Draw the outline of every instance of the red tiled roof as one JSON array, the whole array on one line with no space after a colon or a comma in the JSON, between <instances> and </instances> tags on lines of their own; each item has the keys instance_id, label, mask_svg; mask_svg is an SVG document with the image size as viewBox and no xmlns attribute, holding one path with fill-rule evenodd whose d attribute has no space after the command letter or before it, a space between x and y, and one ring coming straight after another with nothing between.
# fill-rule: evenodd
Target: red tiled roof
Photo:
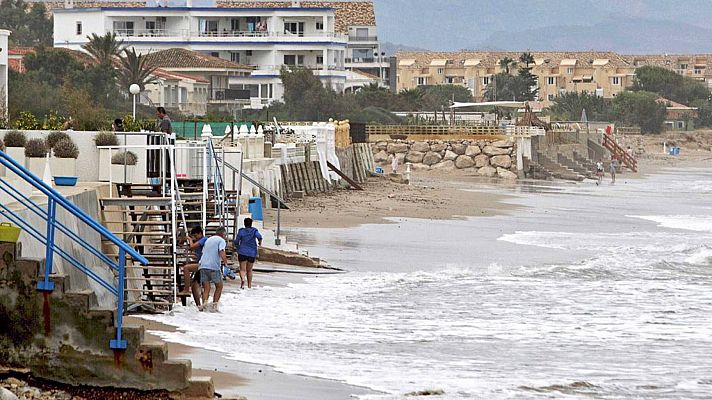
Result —
<instances>
[{"instance_id":1,"label":"red tiled roof","mask_svg":"<svg viewBox=\"0 0 712 400\"><path fill-rule=\"evenodd\" d=\"M158 68L151 74L160 78L181 80L185 79L189 79L199 83L209 84L208 80L202 78L176 72L173 72Z\"/></svg>"},{"instance_id":2,"label":"red tiled roof","mask_svg":"<svg viewBox=\"0 0 712 400\"><path fill-rule=\"evenodd\" d=\"M181 48L173 48L151 53L144 55L148 63L156 67L165 69L170 68L223 69L246 70L251 70L251 67L201 53Z\"/></svg>"}]
</instances>

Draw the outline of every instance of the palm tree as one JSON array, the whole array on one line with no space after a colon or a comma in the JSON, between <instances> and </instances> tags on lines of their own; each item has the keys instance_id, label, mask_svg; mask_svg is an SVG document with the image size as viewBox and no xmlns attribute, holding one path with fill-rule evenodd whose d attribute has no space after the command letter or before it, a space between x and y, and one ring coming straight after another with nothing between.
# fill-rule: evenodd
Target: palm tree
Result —
<instances>
[{"instance_id":1,"label":"palm tree","mask_svg":"<svg viewBox=\"0 0 712 400\"><path fill-rule=\"evenodd\" d=\"M96 62L102 65L113 65L114 59L120 57L123 50L123 43L122 39L117 41L115 32L109 32L102 36L98 36L95 32L91 36L87 36L89 42L82 46L85 51L87 51Z\"/></svg>"},{"instance_id":2,"label":"palm tree","mask_svg":"<svg viewBox=\"0 0 712 400\"><path fill-rule=\"evenodd\" d=\"M535 61L533 55L529 52L525 52L520 55L519 60L520 62L525 64L527 66L524 68L528 69L530 64L533 64Z\"/></svg>"},{"instance_id":3,"label":"palm tree","mask_svg":"<svg viewBox=\"0 0 712 400\"><path fill-rule=\"evenodd\" d=\"M514 60L511 58L507 56L507 57L502 58L499 62L500 67L504 70L504 73L509 74L510 72L510 65L514 65Z\"/></svg>"},{"instance_id":4,"label":"palm tree","mask_svg":"<svg viewBox=\"0 0 712 400\"><path fill-rule=\"evenodd\" d=\"M149 63L139 52L138 55L133 47L131 50L125 49L123 50L124 56L120 58L121 64L121 69L119 75L119 81L122 90L127 90L131 84L138 84L143 92L146 85L155 82L156 78L151 76L157 68Z\"/></svg>"}]
</instances>

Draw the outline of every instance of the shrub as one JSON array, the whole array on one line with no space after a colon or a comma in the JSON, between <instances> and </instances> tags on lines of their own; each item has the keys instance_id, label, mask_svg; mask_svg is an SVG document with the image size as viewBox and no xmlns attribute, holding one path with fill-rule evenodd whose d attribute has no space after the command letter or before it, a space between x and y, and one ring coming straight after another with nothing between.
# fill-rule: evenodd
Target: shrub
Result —
<instances>
[{"instance_id":1,"label":"shrub","mask_svg":"<svg viewBox=\"0 0 712 400\"><path fill-rule=\"evenodd\" d=\"M112 156L111 163L117 165L136 165L138 161L138 158L136 154L130 151L125 152L121 150ZM126 160L126 162L123 161Z\"/></svg>"},{"instance_id":2,"label":"shrub","mask_svg":"<svg viewBox=\"0 0 712 400\"><path fill-rule=\"evenodd\" d=\"M41 139L31 139L26 142L25 148L25 156L32 158L38 158L45 157L48 151L47 146L45 140Z\"/></svg>"},{"instance_id":3,"label":"shrub","mask_svg":"<svg viewBox=\"0 0 712 400\"><path fill-rule=\"evenodd\" d=\"M94 139L96 146L115 146L119 144L117 136L113 132L103 131L97 134Z\"/></svg>"},{"instance_id":4,"label":"shrub","mask_svg":"<svg viewBox=\"0 0 712 400\"><path fill-rule=\"evenodd\" d=\"M24 132L13 130L5 134L4 140L7 147L25 147L27 140L26 134Z\"/></svg>"},{"instance_id":5,"label":"shrub","mask_svg":"<svg viewBox=\"0 0 712 400\"><path fill-rule=\"evenodd\" d=\"M71 140L69 135L67 133L60 131L53 131L47 136L46 143L48 148L53 150L55 146L59 141L64 140Z\"/></svg>"},{"instance_id":6,"label":"shrub","mask_svg":"<svg viewBox=\"0 0 712 400\"><path fill-rule=\"evenodd\" d=\"M24 111L19 114L19 119L15 120L13 125L15 129L30 130L35 130L40 128L41 126L37 118L30 112Z\"/></svg>"},{"instance_id":7,"label":"shrub","mask_svg":"<svg viewBox=\"0 0 712 400\"><path fill-rule=\"evenodd\" d=\"M56 112L50 111L48 115L45 116L45 119L42 125L42 129L47 130L59 130L64 128L65 119L57 114Z\"/></svg>"},{"instance_id":8,"label":"shrub","mask_svg":"<svg viewBox=\"0 0 712 400\"><path fill-rule=\"evenodd\" d=\"M78 146L69 138L59 140L54 146L53 149L54 156L58 158L71 158L75 159L78 158L79 152Z\"/></svg>"}]
</instances>

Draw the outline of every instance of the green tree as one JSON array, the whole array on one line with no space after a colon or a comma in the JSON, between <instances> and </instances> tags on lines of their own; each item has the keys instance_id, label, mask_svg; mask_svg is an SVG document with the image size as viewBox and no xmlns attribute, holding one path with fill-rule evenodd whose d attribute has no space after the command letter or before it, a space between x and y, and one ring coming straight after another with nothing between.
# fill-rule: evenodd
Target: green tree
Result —
<instances>
[{"instance_id":1,"label":"green tree","mask_svg":"<svg viewBox=\"0 0 712 400\"><path fill-rule=\"evenodd\" d=\"M527 82L527 84L530 89L531 97L529 100L533 100L536 99L538 92L538 81L536 76L532 72L533 65L534 63L534 59L531 53L525 52L520 55L519 59L521 64L519 70L518 75Z\"/></svg>"},{"instance_id":2,"label":"green tree","mask_svg":"<svg viewBox=\"0 0 712 400\"><path fill-rule=\"evenodd\" d=\"M375 107L383 109L392 109L395 105L396 99L394 94L389 90L375 83L373 83L359 89L355 94L356 99L361 106L366 107Z\"/></svg>"},{"instance_id":3,"label":"green tree","mask_svg":"<svg viewBox=\"0 0 712 400\"><path fill-rule=\"evenodd\" d=\"M612 105L612 115L617 124L632 126L639 126L643 133L660 133L666 116L666 106L657 101L659 97L658 94L644 91L625 91L618 94L614 99Z\"/></svg>"},{"instance_id":4,"label":"green tree","mask_svg":"<svg viewBox=\"0 0 712 400\"><path fill-rule=\"evenodd\" d=\"M443 107L449 107L453 101L458 102L468 102L472 100L471 92L465 87L457 85L449 85L436 85L424 87L424 94L422 98L422 102L419 108L421 110L439 110Z\"/></svg>"},{"instance_id":5,"label":"green tree","mask_svg":"<svg viewBox=\"0 0 712 400\"><path fill-rule=\"evenodd\" d=\"M402 111L414 111L419 110L422 103L423 98L425 94L424 90L420 88L415 88L413 89L405 89L399 92L398 96L399 100L399 104L402 108Z\"/></svg>"},{"instance_id":6,"label":"green tree","mask_svg":"<svg viewBox=\"0 0 712 400\"><path fill-rule=\"evenodd\" d=\"M46 46L52 46L53 24L53 20L48 14L45 4L41 2L34 3L31 5L21 0L2 0L0 3L0 29L7 29L12 31L9 41L10 46L21 46L25 47Z\"/></svg>"},{"instance_id":7,"label":"green tree","mask_svg":"<svg viewBox=\"0 0 712 400\"><path fill-rule=\"evenodd\" d=\"M137 54L134 48L123 50L124 55L121 59L121 69L119 72L119 84L121 90L127 93L131 84L138 84L143 92L146 85L156 81L152 74L157 68L149 63L145 57L139 53Z\"/></svg>"},{"instance_id":8,"label":"green tree","mask_svg":"<svg viewBox=\"0 0 712 400\"><path fill-rule=\"evenodd\" d=\"M97 63L103 65L113 65L114 59L119 58L123 51L123 41L117 40L115 32L107 32L104 36L99 36L95 33L94 33L86 38L90 40L86 44L82 46L84 50L88 52Z\"/></svg>"},{"instance_id":9,"label":"green tree","mask_svg":"<svg viewBox=\"0 0 712 400\"><path fill-rule=\"evenodd\" d=\"M525 78L519 75L515 76L505 73L501 73L494 76L490 84L488 84L485 90L485 98L489 101L530 101L535 99L535 94L532 90L531 82Z\"/></svg>"},{"instance_id":10,"label":"green tree","mask_svg":"<svg viewBox=\"0 0 712 400\"><path fill-rule=\"evenodd\" d=\"M524 52L520 55L519 59L520 63L525 65L524 68L529 69L531 64L534 64L535 62L533 55L529 52Z\"/></svg>"},{"instance_id":11,"label":"green tree","mask_svg":"<svg viewBox=\"0 0 712 400\"><path fill-rule=\"evenodd\" d=\"M644 66L637 69L634 84L631 90L653 92L664 98L688 105L697 100L706 100L710 98L710 92L704 84L689 77L684 77L672 71L665 68L653 66Z\"/></svg>"},{"instance_id":12,"label":"green tree","mask_svg":"<svg viewBox=\"0 0 712 400\"><path fill-rule=\"evenodd\" d=\"M511 57L507 56L499 60L499 65L502 69L505 74L509 74L510 72L510 66L513 66L515 62Z\"/></svg>"},{"instance_id":13,"label":"green tree","mask_svg":"<svg viewBox=\"0 0 712 400\"><path fill-rule=\"evenodd\" d=\"M576 121L580 120L583 110L586 109L588 121L608 121L611 117L611 102L601 97L587 93L572 92L568 92L555 98L553 105L548 108L548 112L554 120L565 121Z\"/></svg>"}]
</instances>

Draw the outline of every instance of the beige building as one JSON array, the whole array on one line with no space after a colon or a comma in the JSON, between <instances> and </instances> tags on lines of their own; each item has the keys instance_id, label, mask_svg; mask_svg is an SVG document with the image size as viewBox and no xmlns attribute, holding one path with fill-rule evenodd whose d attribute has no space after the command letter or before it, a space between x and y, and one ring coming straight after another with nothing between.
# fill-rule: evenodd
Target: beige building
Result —
<instances>
[{"instance_id":1,"label":"beige building","mask_svg":"<svg viewBox=\"0 0 712 400\"><path fill-rule=\"evenodd\" d=\"M633 83L635 68L621 56L612 52L531 52L533 57L532 72L538 79L538 100L548 107L556 96L568 92L587 92L611 99ZM504 71L499 62L506 57L513 59L516 64L510 67L510 73L516 73L520 66L520 52L401 52L396 55L397 76L396 81L398 91L428 85L452 84L461 85L468 88L476 100L483 100L485 91L494 75ZM515 99L497 99L501 100L517 100Z\"/></svg>"},{"instance_id":2,"label":"beige building","mask_svg":"<svg viewBox=\"0 0 712 400\"><path fill-rule=\"evenodd\" d=\"M656 66L665 68L673 71L681 75L693 78L704 82L708 88L712 88L712 54L666 54L662 55L626 55L622 56L634 67L648 66Z\"/></svg>"}]
</instances>

